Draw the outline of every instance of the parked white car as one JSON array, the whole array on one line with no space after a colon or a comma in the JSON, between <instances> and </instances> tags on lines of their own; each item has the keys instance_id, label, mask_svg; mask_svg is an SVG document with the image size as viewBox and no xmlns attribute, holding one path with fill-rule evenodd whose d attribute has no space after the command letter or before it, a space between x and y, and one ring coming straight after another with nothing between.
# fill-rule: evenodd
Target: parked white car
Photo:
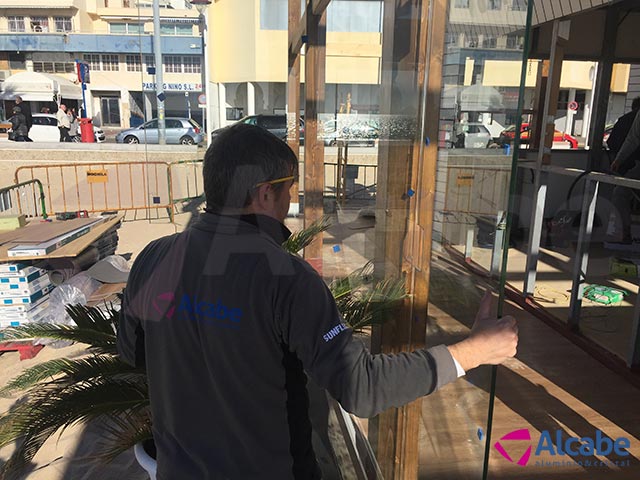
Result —
<instances>
[{"instance_id":1,"label":"parked white car","mask_svg":"<svg viewBox=\"0 0 640 480\"><path fill-rule=\"evenodd\" d=\"M464 148L468 149L485 148L489 147L493 142L493 138L489 130L486 125L479 123L466 123L461 126L461 131L455 138L450 141L451 148Z\"/></svg>"},{"instance_id":2,"label":"parked white car","mask_svg":"<svg viewBox=\"0 0 640 480\"><path fill-rule=\"evenodd\" d=\"M33 124L29 132L29 137L35 142L59 142L60 136L60 132L57 126L58 122L56 116L52 114L36 113L32 115ZM105 141L105 135L102 129L98 128L94 124L93 129L96 141L100 143Z\"/></svg>"}]
</instances>

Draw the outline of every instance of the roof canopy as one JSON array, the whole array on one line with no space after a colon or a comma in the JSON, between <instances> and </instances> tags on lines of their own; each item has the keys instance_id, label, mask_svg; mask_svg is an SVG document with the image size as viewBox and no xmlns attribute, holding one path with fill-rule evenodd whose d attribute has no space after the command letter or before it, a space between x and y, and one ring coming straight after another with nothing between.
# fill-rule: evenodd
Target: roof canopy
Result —
<instances>
[{"instance_id":1,"label":"roof canopy","mask_svg":"<svg viewBox=\"0 0 640 480\"><path fill-rule=\"evenodd\" d=\"M51 74L32 72L21 72L8 77L2 84L2 92L0 95L0 99L11 100L17 95L21 96L26 101L45 101L49 102L54 101L54 94L59 98L72 99L77 100L82 99L82 91L80 86L73 83L65 78Z\"/></svg>"},{"instance_id":2,"label":"roof canopy","mask_svg":"<svg viewBox=\"0 0 640 480\"><path fill-rule=\"evenodd\" d=\"M599 8L593 9L577 10L560 18L564 20L571 20L570 35L564 50L564 59L570 60L599 61L605 59L604 44L611 44L615 46L612 60L616 63L640 63L640 0L625 0L617 2L606 2L602 0L592 2L604 4ZM533 27L533 39L530 58L549 58L551 45L553 22L547 22ZM609 38L605 38L605 28L608 11L613 11L615 16L616 24L615 32ZM560 1L546 2L547 4L561 5Z\"/></svg>"}]
</instances>

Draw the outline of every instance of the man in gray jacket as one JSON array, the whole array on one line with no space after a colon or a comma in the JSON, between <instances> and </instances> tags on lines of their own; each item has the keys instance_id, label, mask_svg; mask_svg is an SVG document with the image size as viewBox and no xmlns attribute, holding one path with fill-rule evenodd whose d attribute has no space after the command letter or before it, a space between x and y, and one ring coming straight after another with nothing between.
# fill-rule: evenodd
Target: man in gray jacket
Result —
<instances>
[{"instance_id":1,"label":"man in gray jacket","mask_svg":"<svg viewBox=\"0 0 640 480\"><path fill-rule=\"evenodd\" d=\"M371 355L343 321L332 296L321 277L303 260L284 251L280 245L291 234L282 223L289 209L290 189L297 175L297 158L286 144L260 127L240 123L219 132L206 154L203 171L207 208L199 220L183 232L154 241L142 251L134 263L124 296L118 334L118 349L123 360L133 365L146 365L157 455L158 480L255 479L316 479L321 477L312 446L306 385L307 373L348 411L362 417L371 417L391 407L398 407L430 393L480 364L497 364L516 354L517 328L513 317L489 318L490 297L485 297L470 337L457 344L392 355Z\"/></svg>"}]
</instances>

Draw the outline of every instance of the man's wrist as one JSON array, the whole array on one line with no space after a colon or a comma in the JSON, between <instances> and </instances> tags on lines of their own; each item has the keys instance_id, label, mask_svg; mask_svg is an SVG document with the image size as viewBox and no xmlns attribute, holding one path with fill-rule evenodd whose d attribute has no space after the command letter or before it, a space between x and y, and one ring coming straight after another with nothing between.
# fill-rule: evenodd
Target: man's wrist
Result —
<instances>
[{"instance_id":1,"label":"man's wrist","mask_svg":"<svg viewBox=\"0 0 640 480\"><path fill-rule=\"evenodd\" d=\"M462 369L466 372L478 366L479 365L476 360L473 351L472 342L470 338L468 338L460 342L447 347L452 356L458 363Z\"/></svg>"}]
</instances>

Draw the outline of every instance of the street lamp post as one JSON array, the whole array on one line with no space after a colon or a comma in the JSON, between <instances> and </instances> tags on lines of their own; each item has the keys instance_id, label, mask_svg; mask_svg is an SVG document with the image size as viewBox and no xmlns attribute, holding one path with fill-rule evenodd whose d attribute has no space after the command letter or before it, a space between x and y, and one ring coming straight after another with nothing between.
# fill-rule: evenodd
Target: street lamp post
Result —
<instances>
[{"instance_id":1,"label":"street lamp post","mask_svg":"<svg viewBox=\"0 0 640 480\"><path fill-rule=\"evenodd\" d=\"M166 142L165 106L164 101L166 97L164 92L163 81L163 68L161 44L161 32L159 6L159 0L154 0L153 5L153 15L154 35L153 37L156 72L155 81L156 79L156 87L158 126L159 140L159 144L164 145Z\"/></svg>"},{"instance_id":2,"label":"street lamp post","mask_svg":"<svg viewBox=\"0 0 640 480\"><path fill-rule=\"evenodd\" d=\"M210 132L211 128L211 121L209 104L210 100L209 74L208 63L207 18L206 13L207 9L212 2L209 0L190 0L190 4L196 7L199 13L199 22L202 45L202 56L203 56L201 81L204 95L205 93L205 102L203 116L203 128L208 146L211 140Z\"/></svg>"}]
</instances>

